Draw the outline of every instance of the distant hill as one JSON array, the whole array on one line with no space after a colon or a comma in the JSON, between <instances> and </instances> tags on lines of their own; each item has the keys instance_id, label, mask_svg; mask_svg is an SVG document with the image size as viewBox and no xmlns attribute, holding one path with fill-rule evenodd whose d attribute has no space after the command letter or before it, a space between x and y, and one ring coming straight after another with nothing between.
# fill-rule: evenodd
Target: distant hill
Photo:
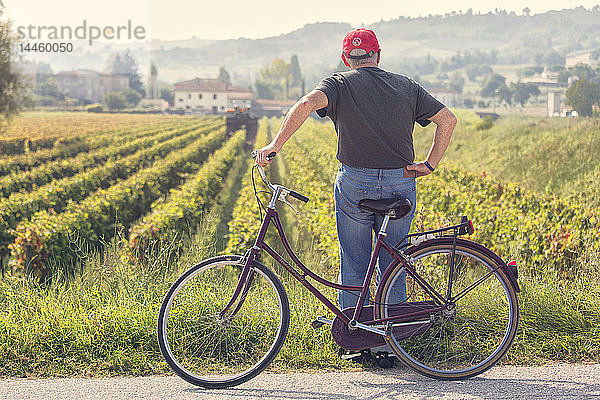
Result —
<instances>
[{"instance_id":1,"label":"distant hill","mask_svg":"<svg viewBox=\"0 0 600 400\"><path fill-rule=\"evenodd\" d=\"M589 11L582 7L527 16L503 11L485 14L457 13L419 18L399 18L375 23L368 27L375 30L379 37L383 53L382 67L401 71L429 56L438 59L447 58L459 52L493 52L497 64L518 64L531 63L553 49L563 56L576 50L600 47L600 6ZM152 41L153 57L166 80L193 77L194 72L216 75L219 65L224 65L231 73L235 82L248 85L253 81L258 69L277 57L289 60L292 54L297 54L309 87L334 69L339 62L341 41L346 32L353 28L350 24L325 22L309 24L298 30L274 37L253 40L241 38L237 40L211 41L196 39L181 41Z\"/></svg>"},{"instance_id":2,"label":"distant hill","mask_svg":"<svg viewBox=\"0 0 600 400\"><path fill-rule=\"evenodd\" d=\"M382 67L411 74L419 74L421 67L417 64L426 62L427 57L439 60L449 58L458 52L462 54L466 52L490 55L494 64L532 64L553 50L563 57L570 52L585 49L600 48L600 7L596 6L589 11L582 7L527 16L501 11L485 14L473 14L469 12L457 12L444 15L415 18L398 18L379 22L368 26L377 32L382 48ZM187 40L171 41L154 40L146 45L133 45L133 51L143 66L139 71L145 74L150 56L159 68L159 79L170 82L201 77L217 77L219 66L225 66L230 73L234 84L244 86L251 85L260 69L274 58L290 59L292 54L297 54L309 88L338 65L341 41L346 32L354 27L345 23L322 22L307 25L302 28L289 33L263 39L207 40L192 38ZM99 69L99 53L79 53L77 60L69 65L77 65L81 68ZM102 50L102 57L118 47L108 45ZM65 55L60 54L61 59L57 66L67 65Z\"/></svg>"}]
</instances>

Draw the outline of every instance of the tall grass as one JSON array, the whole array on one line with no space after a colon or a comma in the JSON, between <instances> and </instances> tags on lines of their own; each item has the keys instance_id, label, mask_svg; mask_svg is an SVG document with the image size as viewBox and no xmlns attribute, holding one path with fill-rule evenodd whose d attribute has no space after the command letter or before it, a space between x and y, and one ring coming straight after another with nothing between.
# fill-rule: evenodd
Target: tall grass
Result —
<instances>
[{"instance_id":1,"label":"tall grass","mask_svg":"<svg viewBox=\"0 0 600 400\"><path fill-rule=\"evenodd\" d=\"M0 281L0 368L0 375L17 376L67 376L142 375L167 372L168 368L159 352L156 340L156 319L161 301L169 286L185 270L200 260L215 254L217 248L224 245L216 235L217 216L212 215L207 217L198 233L185 239L185 251L181 257L173 258L167 243L152 265L141 267L128 261L121 241L115 239L101 254L90 255L81 275L67 282L57 280L44 288L34 282L11 278ZM583 278L576 281L561 282L550 276L545 280L520 277L521 325L514 344L504 363L528 364L559 360L569 362L600 361L600 286L597 281ZM330 312L285 271L264 256L262 262L271 267L281 278L290 298L291 320L289 334L283 349L271 367L274 372L304 369L339 369L354 368L353 364L338 357L336 345L327 326L314 331L309 323L319 315L333 316ZM290 240L307 265L331 279L338 272L322 260L320 252L312 248L311 241L301 233ZM330 299L335 300L335 291L318 286Z\"/></svg>"}]
</instances>

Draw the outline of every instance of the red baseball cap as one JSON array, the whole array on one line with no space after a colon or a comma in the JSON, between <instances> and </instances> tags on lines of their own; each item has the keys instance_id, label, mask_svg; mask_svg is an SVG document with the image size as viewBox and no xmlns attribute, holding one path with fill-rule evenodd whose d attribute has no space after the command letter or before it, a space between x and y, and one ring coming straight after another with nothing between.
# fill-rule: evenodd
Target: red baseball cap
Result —
<instances>
[{"instance_id":1,"label":"red baseball cap","mask_svg":"<svg viewBox=\"0 0 600 400\"><path fill-rule=\"evenodd\" d=\"M346 57L353 59L359 59L371 57L376 52L380 50L379 44L375 34L372 30L361 28L349 32L344 38L342 48L342 58ZM349 52L355 49L362 49L368 53L360 56L350 56Z\"/></svg>"}]
</instances>

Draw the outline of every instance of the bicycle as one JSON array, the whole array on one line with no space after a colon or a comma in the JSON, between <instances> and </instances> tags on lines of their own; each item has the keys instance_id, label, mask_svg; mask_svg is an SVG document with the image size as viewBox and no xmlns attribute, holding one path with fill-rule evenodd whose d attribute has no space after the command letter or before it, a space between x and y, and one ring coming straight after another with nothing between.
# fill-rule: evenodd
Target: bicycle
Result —
<instances>
[{"instance_id":1,"label":"bicycle","mask_svg":"<svg viewBox=\"0 0 600 400\"><path fill-rule=\"evenodd\" d=\"M277 275L258 261L262 251L268 253L335 315L333 321L322 316L312 322L314 328L330 323L334 341L344 349L357 351L388 343L398 358L419 373L436 379L455 380L473 377L489 369L505 355L514 340L519 318L517 268L515 261L507 264L495 253L479 244L459 237L473 232L473 223L463 216L459 224L439 229L410 234L394 247L384 241L389 220L407 215L412 206L407 199L361 200L360 207L385 217L377 237L363 286L347 286L328 281L313 272L301 262L288 243L276 206L277 200L290 205L287 195L306 203L309 198L297 192L269 181L262 167L255 164L251 173L259 209L263 208L254 181L254 171L258 170L262 180L272 193L254 244L244 255L217 256L203 261L189 269L171 286L162 303L158 318L158 342L164 358L175 373L191 384L208 388L223 388L238 385L256 376L268 366L282 348L289 327L290 311L287 294ZM309 282L308 278L331 288L359 293L357 306L341 310ZM382 276L372 297L369 290L378 255L382 248L395 258ZM295 266L289 263L263 240L271 223L275 226L279 239ZM393 302L393 288L398 279L405 279L406 300Z\"/></svg>"}]
</instances>

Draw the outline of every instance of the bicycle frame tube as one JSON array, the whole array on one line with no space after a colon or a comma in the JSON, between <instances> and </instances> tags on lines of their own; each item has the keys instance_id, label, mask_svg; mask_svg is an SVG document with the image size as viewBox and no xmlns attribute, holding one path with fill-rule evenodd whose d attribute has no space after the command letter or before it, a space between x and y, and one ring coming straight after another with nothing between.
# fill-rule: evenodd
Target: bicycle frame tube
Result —
<instances>
[{"instance_id":1,"label":"bicycle frame tube","mask_svg":"<svg viewBox=\"0 0 600 400\"><path fill-rule=\"evenodd\" d=\"M324 285L339 290L360 291L359 299L352 319L358 321L366 299L369 287L375 268L378 255L382 248L384 249L406 268L408 273L434 298L444 305L447 301L416 273L416 272L395 249L386 243L384 239L385 235L379 232L367 272L362 286L352 286L335 283L327 280L314 273L301 262L287 241L279 215L276 209L270 205L267 209L254 245L248 252L244 267L232 298L221 313L221 318L233 306L239 297L238 303L229 318L233 317L241 307L249 286L247 282L253 261L260 257L260 251L264 250L280 264L296 279L304 286L341 320L348 324L351 320L344 313L306 279L307 276ZM301 271L297 270L263 240L271 222L275 225L277 232L286 252ZM365 321L362 324L370 324L392 320L403 317L394 317L377 320Z\"/></svg>"},{"instance_id":2,"label":"bicycle frame tube","mask_svg":"<svg viewBox=\"0 0 600 400\"><path fill-rule=\"evenodd\" d=\"M229 302L220 313L218 317L223 318L227 311L231 308L242 291L246 283L248 275L250 271L250 267L255 259L257 259L260 253L261 248L257 245L263 242L267 231L270 219L267 214L262 222L261 227L254 246L248 251L246 260L236 288ZM245 297L245 294L243 295L230 318L234 316L240 308ZM246 290L249 285L248 283Z\"/></svg>"},{"instance_id":3,"label":"bicycle frame tube","mask_svg":"<svg viewBox=\"0 0 600 400\"><path fill-rule=\"evenodd\" d=\"M390 246L383 240L381 244L383 248L399 262L403 264L407 272L412 278L416 280L418 284L422 286L425 290L431 296L441 304L446 304L446 299L441 295L419 275L414 268L410 264L403 260L402 256L397 252L397 250ZM390 268L391 266L387 267Z\"/></svg>"},{"instance_id":4,"label":"bicycle frame tube","mask_svg":"<svg viewBox=\"0 0 600 400\"><path fill-rule=\"evenodd\" d=\"M445 298L441 295L422 278L418 274L414 269L412 265L403 261L401 256L395 248L391 247L385 242L383 240L382 245L396 260L403 263L409 275L418 282L424 290L442 306L439 309L440 311L446 303L458 301L468 293L499 270L503 270L503 266L496 261L497 266L493 268L475 282L470 285L459 293L453 296L447 293L447 298ZM370 321L370 323L379 323L397 319L397 317L391 317ZM454 266L455 256L451 253L451 260L452 266ZM404 318L414 316L413 313L401 316ZM456 238L453 238L453 247L456 246ZM376 297L382 296L380 292L377 292ZM388 275L388 271L386 271L383 275L384 276ZM387 268L393 268L391 265ZM439 310L434 308L434 311Z\"/></svg>"},{"instance_id":5,"label":"bicycle frame tube","mask_svg":"<svg viewBox=\"0 0 600 400\"><path fill-rule=\"evenodd\" d=\"M302 284L329 309L337 316L347 323L351 320L336 306L316 288L312 284L305 279L307 275L322 284L340 290L352 290L354 291L363 290L363 286L350 286L338 284L324 279L313 272L304 265L298 258L289 244L286 237L277 211L273 208L267 208L267 213L265 217L266 225L273 221L282 243L286 251L294 263L299 267L303 274L301 274L263 240L257 241L255 245L263 249L289 272L295 278Z\"/></svg>"},{"instance_id":6,"label":"bicycle frame tube","mask_svg":"<svg viewBox=\"0 0 600 400\"><path fill-rule=\"evenodd\" d=\"M383 247L395 258L406 266L406 263L396 250L387 244L384 239L385 235L381 233L378 234L374 250L372 254L369 266L362 286L351 286L338 284L324 279L307 268L299 259L291 248L286 237L277 211L273 208L267 208L267 215L265 216L266 226L272 221L277 229L280 239L286 251L294 263L301 269L302 273L300 273L284 259L263 240L257 240L255 246L263 249L288 271L292 276L298 280L316 297L322 302L337 316L347 323L351 320L305 278L308 276L326 286L341 290L360 291L359 299L353 315L353 319L358 321L366 299L370 282L374 273L378 255ZM445 303L442 297L413 270L411 270L412 275L430 291L436 297L440 300L441 304ZM366 323L372 323L377 322L376 320L363 322Z\"/></svg>"}]
</instances>

